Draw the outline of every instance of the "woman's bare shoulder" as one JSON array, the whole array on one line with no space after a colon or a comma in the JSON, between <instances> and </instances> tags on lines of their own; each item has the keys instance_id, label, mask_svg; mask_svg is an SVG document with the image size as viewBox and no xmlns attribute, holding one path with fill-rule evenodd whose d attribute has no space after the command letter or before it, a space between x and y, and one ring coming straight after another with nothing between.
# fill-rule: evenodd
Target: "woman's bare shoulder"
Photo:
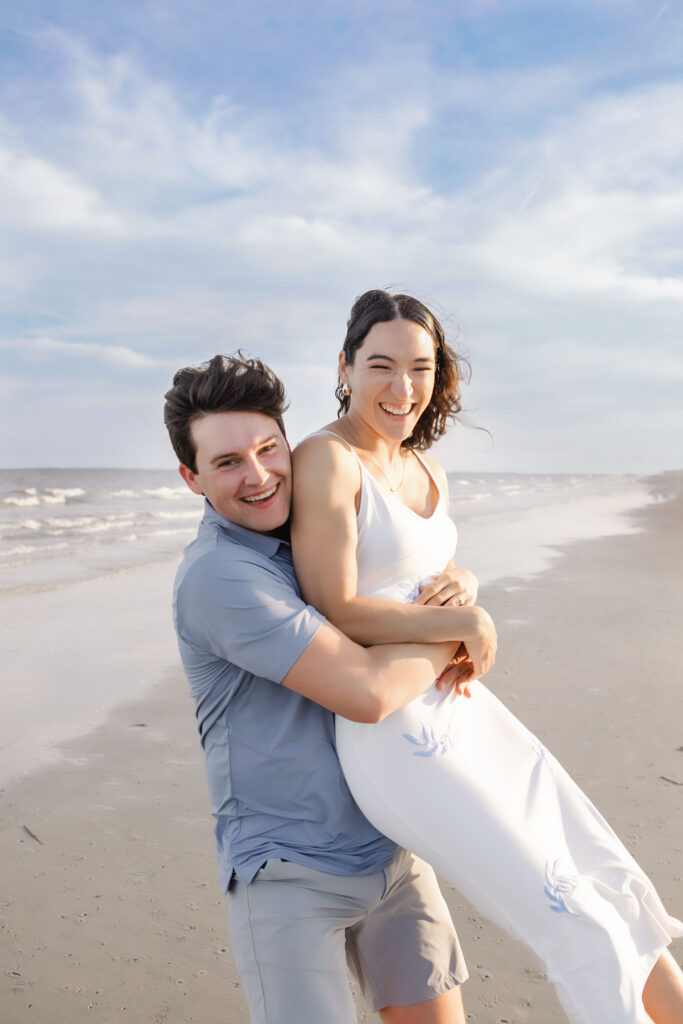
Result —
<instances>
[{"instance_id":1,"label":"woman's bare shoulder","mask_svg":"<svg viewBox=\"0 0 683 1024\"><path fill-rule=\"evenodd\" d=\"M329 475L334 477L335 481L343 482L346 487L351 483L360 481L360 473L357 459L352 449L342 437L324 427L322 431L308 436L299 443L292 453L293 466L296 474L314 477L318 480Z\"/></svg>"}]
</instances>

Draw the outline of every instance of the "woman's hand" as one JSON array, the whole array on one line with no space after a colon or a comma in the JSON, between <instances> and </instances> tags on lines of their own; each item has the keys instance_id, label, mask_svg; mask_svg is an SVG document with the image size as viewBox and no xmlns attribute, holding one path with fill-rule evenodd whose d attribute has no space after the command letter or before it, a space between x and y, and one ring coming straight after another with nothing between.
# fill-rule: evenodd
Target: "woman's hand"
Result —
<instances>
[{"instance_id":1,"label":"woman's hand","mask_svg":"<svg viewBox=\"0 0 683 1024\"><path fill-rule=\"evenodd\" d=\"M424 605L439 605L472 606L476 604L478 589L478 580L468 568L449 566L431 582L424 586L414 603Z\"/></svg>"}]
</instances>

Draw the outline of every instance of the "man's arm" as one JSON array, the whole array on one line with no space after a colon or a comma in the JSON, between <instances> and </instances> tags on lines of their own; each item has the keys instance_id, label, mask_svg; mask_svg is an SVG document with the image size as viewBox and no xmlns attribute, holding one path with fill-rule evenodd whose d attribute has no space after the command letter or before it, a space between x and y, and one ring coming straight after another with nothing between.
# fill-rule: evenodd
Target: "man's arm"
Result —
<instances>
[{"instance_id":1,"label":"man's arm","mask_svg":"<svg viewBox=\"0 0 683 1024\"><path fill-rule=\"evenodd\" d=\"M448 642L429 644L393 644L364 648L350 640L330 623L324 622L304 651L283 679L281 684L336 713L353 721L372 723L377 722L422 694L440 674L456 652L459 642Z\"/></svg>"},{"instance_id":2,"label":"man's arm","mask_svg":"<svg viewBox=\"0 0 683 1024\"><path fill-rule=\"evenodd\" d=\"M302 600L290 579L264 556L231 544L207 552L187 573L177 591L177 624L182 639L196 649L205 650L245 671L287 687L342 716L359 721L376 722L424 692L448 664L459 643L452 641L435 644L396 644L367 649L353 642Z\"/></svg>"}]
</instances>

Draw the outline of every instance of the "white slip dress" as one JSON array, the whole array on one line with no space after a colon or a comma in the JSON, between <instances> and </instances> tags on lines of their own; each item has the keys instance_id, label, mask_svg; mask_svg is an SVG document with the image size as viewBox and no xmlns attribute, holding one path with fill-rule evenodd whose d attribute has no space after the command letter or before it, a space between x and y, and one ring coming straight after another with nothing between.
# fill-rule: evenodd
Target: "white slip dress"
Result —
<instances>
[{"instance_id":1,"label":"white slip dress","mask_svg":"<svg viewBox=\"0 0 683 1024\"><path fill-rule=\"evenodd\" d=\"M667 913L653 886L599 812L544 745L479 681L471 684L472 699L456 698L433 685L420 697L377 724L363 724L336 717L337 752L351 792L367 818L386 835L432 864L480 911L529 948L544 967L572 1024L645 1024L650 1021L642 1004L642 991L650 971L671 938L683 935L683 925ZM433 514L425 519L411 510L375 480L359 460L362 484L358 522L358 596L410 602L418 595L420 583L443 570L455 550L457 534L442 495ZM437 488L426 463L420 460Z\"/></svg>"}]
</instances>

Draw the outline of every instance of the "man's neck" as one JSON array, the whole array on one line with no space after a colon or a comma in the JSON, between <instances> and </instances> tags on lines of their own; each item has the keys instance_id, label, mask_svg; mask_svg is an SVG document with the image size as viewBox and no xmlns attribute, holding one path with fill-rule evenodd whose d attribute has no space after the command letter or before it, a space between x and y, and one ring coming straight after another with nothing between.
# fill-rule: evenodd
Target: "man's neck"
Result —
<instances>
[{"instance_id":1,"label":"man's neck","mask_svg":"<svg viewBox=\"0 0 683 1024\"><path fill-rule=\"evenodd\" d=\"M275 537L277 539L285 541L288 543L290 542L290 518L284 524L272 531L268 531L267 535Z\"/></svg>"}]
</instances>

